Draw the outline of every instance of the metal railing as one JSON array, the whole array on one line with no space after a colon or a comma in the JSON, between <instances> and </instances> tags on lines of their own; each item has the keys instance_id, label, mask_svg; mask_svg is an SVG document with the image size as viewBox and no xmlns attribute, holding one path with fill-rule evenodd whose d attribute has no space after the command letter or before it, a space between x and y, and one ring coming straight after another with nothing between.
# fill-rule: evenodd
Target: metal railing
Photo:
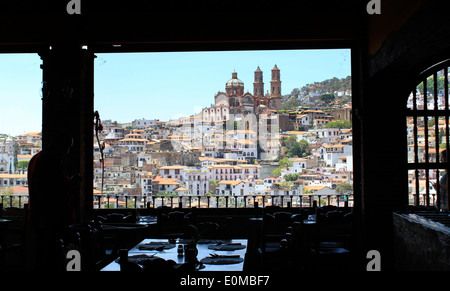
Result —
<instances>
[{"instance_id":1,"label":"metal railing","mask_svg":"<svg viewBox=\"0 0 450 291\"><path fill-rule=\"evenodd\" d=\"M23 206L28 203L28 194L0 194L0 202L3 206L5 208L10 207L21 208L25 207Z\"/></svg>"},{"instance_id":2,"label":"metal railing","mask_svg":"<svg viewBox=\"0 0 450 291\"><path fill-rule=\"evenodd\" d=\"M176 208L249 208L272 206L276 206L288 208L293 207L301 208L304 207L312 207L315 200L317 206L328 206L333 205L338 207L353 206L353 194L347 195L340 194L334 195L316 195L312 194L296 195L245 195L241 196L221 195L189 195L184 196L168 195L154 195L141 197L118 194L95 194L93 198L93 209L122 208L130 209L167 207ZM12 207L23 208L28 202L28 194L0 194L0 202L5 208Z\"/></svg>"},{"instance_id":3,"label":"metal railing","mask_svg":"<svg viewBox=\"0 0 450 291\"><path fill-rule=\"evenodd\" d=\"M353 194L347 195L316 195L312 194L298 195L245 195L239 196L223 195L188 195L184 196L168 195L154 195L141 197L137 196L128 196L120 194L96 194L94 197L94 209L105 208L156 208L160 207L183 208L251 208L271 206L290 207L312 207L315 200L318 207L334 205L338 207L353 206Z\"/></svg>"}]
</instances>

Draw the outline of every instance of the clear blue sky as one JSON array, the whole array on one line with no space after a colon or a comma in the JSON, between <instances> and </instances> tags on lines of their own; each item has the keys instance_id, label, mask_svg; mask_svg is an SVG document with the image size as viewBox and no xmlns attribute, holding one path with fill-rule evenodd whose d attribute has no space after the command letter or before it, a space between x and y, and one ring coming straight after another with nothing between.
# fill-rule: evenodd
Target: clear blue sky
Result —
<instances>
[{"instance_id":1,"label":"clear blue sky","mask_svg":"<svg viewBox=\"0 0 450 291\"><path fill-rule=\"evenodd\" d=\"M254 70L259 66L263 72L263 80L265 84L265 91L270 90L271 69L276 65L281 70L282 94L288 94L295 88L299 88L307 84L335 77L342 78L351 75L350 50L280 50L278 51L248 51L157 53L113 54L98 54L95 63L95 110L99 111L102 120L109 119L120 122L129 122L140 118L167 120L177 117L197 113L204 107L212 105L216 92L225 90L225 84L231 77L231 72L236 71L240 80L244 82L245 90L253 93ZM40 93L42 77L42 72L39 66L42 62L37 54L6 55L0 55L0 95L2 102L0 109L0 133L15 135L41 130L41 98Z\"/></svg>"}]
</instances>

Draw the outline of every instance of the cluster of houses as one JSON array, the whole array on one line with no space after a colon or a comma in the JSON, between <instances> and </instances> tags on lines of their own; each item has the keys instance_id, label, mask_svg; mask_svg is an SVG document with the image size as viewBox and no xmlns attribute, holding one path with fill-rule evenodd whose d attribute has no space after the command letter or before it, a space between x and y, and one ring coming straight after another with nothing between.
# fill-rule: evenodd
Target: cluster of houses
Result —
<instances>
[{"instance_id":1,"label":"cluster of houses","mask_svg":"<svg viewBox=\"0 0 450 291\"><path fill-rule=\"evenodd\" d=\"M5 194L28 195L28 184L27 175L28 163L32 156L39 152L41 149L41 135L37 132L32 132L13 137L6 135L0 135L0 194Z\"/></svg>"},{"instance_id":2,"label":"cluster of houses","mask_svg":"<svg viewBox=\"0 0 450 291\"><path fill-rule=\"evenodd\" d=\"M349 110L343 107L340 113L318 110L305 110L297 113L268 111L252 116L236 115L227 120L204 121L201 114L167 121L139 119L127 124L119 124L110 120L103 121L103 131L94 133L94 194L104 198L106 195L136 197L141 201L153 196L203 196L302 195L314 194L321 195L336 195L336 186L342 183L353 184L352 129L327 128L322 125L338 118L345 118ZM0 188L5 189L13 189L14 194L27 194L27 163L41 148L41 133L29 133L24 135L13 137L6 136L0 137ZM307 156L290 158L291 165L281 169L281 175L274 176L273 171L279 166L278 160L286 155L285 139L295 135L297 141L306 140L311 150Z\"/></svg>"},{"instance_id":3,"label":"cluster of houses","mask_svg":"<svg viewBox=\"0 0 450 291\"><path fill-rule=\"evenodd\" d=\"M245 124L245 119L224 120L213 122L201 122L198 115L165 122L157 120L136 120L128 128L109 121L104 122L104 130L100 134L100 140L106 145L103 154L105 163L101 164L99 147L95 145L94 162L94 186L96 194L120 194L137 197L141 200L153 196L204 196L303 195L316 193L326 195L336 195L336 187L341 183L353 184L352 129L328 128L321 126L311 126L306 131L282 130L279 115L272 114L261 116L253 125ZM282 169L281 176L274 177L272 173L278 166L277 160L282 156L285 139L295 135L297 141L307 140L312 152L307 156L300 158L289 158L293 165ZM286 181L285 176L295 174L295 180ZM266 145L261 145L261 135L265 138ZM322 117L320 112L313 112L318 117ZM287 129L293 129L293 122Z\"/></svg>"}]
</instances>

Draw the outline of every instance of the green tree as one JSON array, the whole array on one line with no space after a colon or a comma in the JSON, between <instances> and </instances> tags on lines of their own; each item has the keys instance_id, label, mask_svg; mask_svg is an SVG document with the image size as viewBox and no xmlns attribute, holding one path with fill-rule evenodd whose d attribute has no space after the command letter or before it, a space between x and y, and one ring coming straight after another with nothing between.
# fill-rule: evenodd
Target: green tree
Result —
<instances>
[{"instance_id":1,"label":"green tree","mask_svg":"<svg viewBox=\"0 0 450 291\"><path fill-rule=\"evenodd\" d=\"M288 100L283 104L281 109L284 110L296 110L297 108L298 107L302 105L302 102L299 100L295 98L292 98Z\"/></svg>"},{"instance_id":2,"label":"green tree","mask_svg":"<svg viewBox=\"0 0 450 291\"><path fill-rule=\"evenodd\" d=\"M0 196L4 196L0 200L3 201L4 205L2 206L7 207L19 207L19 201L18 197L11 196L15 193L14 192L13 188L9 187L10 188L4 188L0 190Z\"/></svg>"},{"instance_id":3,"label":"green tree","mask_svg":"<svg viewBox=\"0 0 450 291\"><path fill-rule=\"evenodd\" d=\"M280 183L280 187L283 189L289 190L292 187L293 183L291 182L286 181L283 181Z\"/></svg>"},{"instance_id":4,"label":"green tree","mask_svg":"<svg viewBox=\"0 0 450 291\"><path fill-rule=\"evenodd\" d=\"M353 185L348 183L339 183L336 188L336 192L340 194L348 194L353 192Z\"/></svg>"},{"instance_id":5,"label":"green tree","mask_svg":"<svg viewBox=\"0 0 450 291\"><path fill-rule=\"evenodd\" d=\"M158 197L166 197L177 196L177 194L173 192L169 191L160 191L155 195Z\"/></svg>"},{"instance_id":6,"label":"green tree","mask_svg":"<svg viewBox=\"0 0 450 291\"><path fill-rule=\"evenodd\" d=\"M320 100L325 103L328 104L334 101L335 99L335 95L333 94L322 94L321 96L320 94L319 100Z\"/></svg>"},{"instance_id":7,"label":"green tree","mask_svg":"<svg viewBox=\"0 0 450 291\"><path fill-rule=\"evenodd\" d=\"M443 138L445 134L444 130L442 127L439 131L439 144L442 144L443 142Z\"/></svg>"},{"instance_id":8,"label":"green tree","mask_svg":"<svg viewBox=\"0 0 450 291\"><path fill-rule=\"evenodd\" d=\"M272 176L277 177L281 176L281 168L280 167L276 168L274 171L273 169Z\"/></svg>"},{"instance_id":9,"label":"green tree","mask_svg":"<svg viewBox=\"0 0 450 291\"><path fill-rule=\"evenodd\" d=\"M296 181L298 179L299 175L300 174L293 173L295 174L286 174L284 177L285 181Z\"/></svg>"},{"instance_id":10,"label":"green tree","mask_svg":"<svg viewBox=\"0 0 450 291\"><path fill-rule=\"evenodd\" d=\"M445 78L443 77L438 77L437 80L437 88L438 92L441 90L445 90ZM427 81L427 92L433 92L434 90L434 82L433 78L428 78ZM417 87L418 90L423 93L424 88L423 87L423 82L421 82Z\"/></svg>"},{"instance_id":11,"label":"green tree","mask_svg":"<svg viewBox=\"0 0 450 291\"><path fill-rule=\"evenodd\" d=\"M429 128L432 127L436 126L435 125L435 120L436 119L432 118L428 120L428 124L427 122Z\"/></svg>"},{"instance_id":12,"label":"green tree","mask_svg":"<svg viewBox=\"0 0 450 291\"><path fill-rule=\"evenodd\" d=\"M297 142L297 135L291 135L291 136L287 138L284 142L286 146L288 149L293 147Z\"/></svg>"},{"instance_id":13,"label":"green tree","mask_svg":"<svg viewBox=\"0 0 450 291\"><path fill-rule=\"evenodd\" d=\"M216 180L209 180L209 187L210 191L209 192L215 193L216 189L219 184L217 183L220 183Z\"/></svg>"},{"instance_id":14,"label":"green tree","mask_svg":"<svg viewBox=\"0 0 450 291\"><path fill-rule=\"evenodd\" d=\"M289 148L288 155L291 157L303 157L309 154L311 151L309 144L306 140L303 139L298 142L290 149Z\"/></svg>"},{"instance_id":15,"label":"green tree","mask_svg":"<svg viewBox=\"0 0 450 291\"><path fill-rule=\"evenodd\" d=\"M300 89L298 88L294 88L291 92L291 94L289 95L296 97L294 98L298 98L298 96L300 93Z\"/></svg>"},{"instance_id":16,"label":"green tree","mask_svg":"<svg viewBox=\"0 0 450 291\"><path fill-rule=\"evenodd\" d=\"M327 123L324 127L327 128L345 128L347 129L352 128L352 124L351 121L342 119L334 121L332 121Z\"/></svg>"},{"instance_id":17,"label":"green tree","mask_svg":"<svg viewBox=\"0 0 450 291\"><path fill-rule=\"evenodd\" d=\"M284 158L279 161L279 166L280 168L284 168L291 167L293 164L293 162L287 157Z\"/></svg>"},{"instance_id":18,"label":"green tree","mask_svg":"<svg viewBox=\"0 0 450 291\"><path fill-rule=\"evenodd\" d=\"M5 195L10 195L14 194L13 188L8 187L10 188L5 188L0 191L0 194Z\"/></svg>"},{"instance_id":19,"label":"green tree","mask_svg":"<svg viewBox=\"0 0 450 291\"><path fill-rule=\"evenodd\" d=\"M289 157L302 157L308 155L311 151L309 144L306 140L303 139L297 142L296 138L296 134L286 139L285 144L288 150L287 155Z\"/></svg>"},{"instance_id":20,"label":"green tree","mask_svg":"<svg viewBox=\"0 0 450 291\"><path fill-rule=\"evenodd\" d=\"M293 162L288 159L290 158L286 157L279 161L279 167L275 169L272 173L272 175L277 177L281 176L281 172L282 168L286 168L292 166L293 164Z\"/></svg>"},{"instance_id":21,"label":"green tree","mask_svg":"<svg viewBox=\"0 0 450 291\"><path fill-rule=\"evenodd\" d=\"M17 168L23 169L27 169L28 167L29 161L18 161L17 166Z\"/></svg>"}]
</instances>

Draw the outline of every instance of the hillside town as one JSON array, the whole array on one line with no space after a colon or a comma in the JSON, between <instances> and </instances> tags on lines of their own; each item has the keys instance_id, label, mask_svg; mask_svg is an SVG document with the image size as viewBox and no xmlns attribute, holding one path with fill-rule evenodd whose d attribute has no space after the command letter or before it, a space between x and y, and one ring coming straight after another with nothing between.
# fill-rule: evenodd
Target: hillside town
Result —
<instances>
[{"instance_id":1,"label":"hillside town","mask_svg":"<svg viewBox=\"0 0 450 291\"><path fill-rule=\"evenodd\" d=\"M223 196L234 197L257 196L322 195L351 194L353 182L351 111L351 98L334 98L334 96L348 97L352 92L298 92L294 95L281 95L280 71L275 64L269 90L265 95L261 69L256 68L253 94L244 91L244 84L234 71L223 92L219 91L215 96L212 104L194 115L166 121L142 118L122 124L112 120L102 120L102 127L93 127L94 145L94 207L126 207L125 202L117 203L116 197L132 197L138 207L145 207L145 201L149 201L150 197L202 197ZM27 133L19 136L1 135L0 140L0 194L17 195L27 195L27 163L41 148L41 133ZM283 105L294 98L301 106L288 109ZM332 99L319 98L325 95L333 95ZM274 199L271 204L278 204Z\"/></svg>"}]
</instances>

